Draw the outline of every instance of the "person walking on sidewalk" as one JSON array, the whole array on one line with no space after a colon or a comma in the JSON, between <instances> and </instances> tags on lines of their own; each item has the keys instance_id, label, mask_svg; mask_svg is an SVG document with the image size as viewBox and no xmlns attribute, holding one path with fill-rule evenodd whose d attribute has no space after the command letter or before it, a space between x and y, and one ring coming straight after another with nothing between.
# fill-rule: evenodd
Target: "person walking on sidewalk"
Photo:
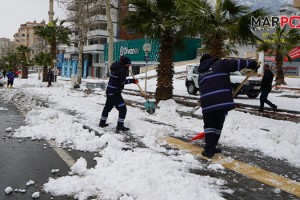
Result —
<instances>
[{"instance_id":1,"label":"person walking on sidewalk","mask_svg":"<svg viewBox=\"0 0 300 200\"><path fill-rule=\"evenodd\" d=\"M2 72L5 79L6 75L6 69L4 68L3 72Z\"/></svg>"},{"instance_id":2,"label":"person walking on sidewalk","mask_svg":"<svg viewBox=\"0 0 300 200\"><path fill-rule=\"evenodd\" d=\"M200 98L204 123L205 143L204 152L203 150L202 155L209 158L213 157L215 153L221 153L221 149L216 148L220 137L224 122L229 110L234 109L235 105L233 101L232 87L230 81L230 72L239 71L244 68L257 69L257 63L256 61L237 59L239 60L231 59L232 60L222 59L222 60L214 58L209 54L204 54L200 60L200 64L198 68L199 75L198 79L200 92Z\"/></svg>"},{"instance_id":3,"label":"person walking on sidewalk","mask_svg":"<svg viewBox=\"0 0 300 200\"><path fill-rule=\"evenodd\" d=\"M49 87L53 84L51 84L53 80L53 72L51 68L49 67L47 75L48 83L47 87Z\"/></svg>"},{"instance_id":4,"label":"person walking on sidewalk","mask_svg":"<svg viewBox=\"0 0 300 200\"><path fill-rule=\"evenodd\" d=\"M126 131L130 129L124 126L124 124L125 116L126 118L127 108L123 98L121 94L125 84L135 83L135 84L139 83L137 79L125 79L128 75L129 66L131 65L131 61L128 57L124 57L122 56L119 61L114 62L111 66L110 69L110 75L109 80L106 91L106 97L107 97L104 109L103 109L100 121L99 126L103 128L107 126L106 121L108 117L109 112L115 107L119 112L119 116L118 118L116 130L119 131Z\"/></svg>"},{"instance_id":5,"label":"person walking on sidewalk","mask_svg":"<svg viewBox=\"0 0 300 200\"><path fill-rule=\"evenodd\" d=\"M261 89L260 87L261 92L260 97L260 103L259 112L263 112L264 110L264 103L268 104L273 110L275 113L277 110L277 106L271 102L267 99L270 92L271 92L272 88L272 84L274 76L272 71L271 70L269 65L267 64L265 64L264 67L264 74L261 83Z\"/></svg>"}]
</instances>

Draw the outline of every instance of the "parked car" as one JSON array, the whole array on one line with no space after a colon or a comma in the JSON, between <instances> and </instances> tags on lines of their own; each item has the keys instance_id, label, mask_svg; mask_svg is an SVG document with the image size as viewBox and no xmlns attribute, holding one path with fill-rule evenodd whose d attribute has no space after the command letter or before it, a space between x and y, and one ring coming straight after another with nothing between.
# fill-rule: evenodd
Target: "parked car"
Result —
<instances>
[{"instance_id":1,"label":"parked car","mask_svg":"<svg viewBox=\"0 0 300 200\"><path fill-rule=\"evenodd\" d=\"M2 72L0 72L0 86L4 86L6 83L6 81L4 77Z\"/></svg>"},{"instance_id":2,"label":"parked car","mask_svg":"<svg viewBox=\"0 0 300 200\"><path fill-rule=\"evenodd\" d=\"M185 82L185 84L187 88L188 93L191 94L195 95L199 90L198 78L199 74L198 69L198 65L187 65L187 74ZM255 77L250 77L245 83L236 96L241 94L245 94L250 98L256 98L259 94L260 92L261 78ZM239 71L234 72L230 73L230 78L232 86L232 90L234 91L246 77L246 76L242 75Z\"/></svg>"}]
</instances>

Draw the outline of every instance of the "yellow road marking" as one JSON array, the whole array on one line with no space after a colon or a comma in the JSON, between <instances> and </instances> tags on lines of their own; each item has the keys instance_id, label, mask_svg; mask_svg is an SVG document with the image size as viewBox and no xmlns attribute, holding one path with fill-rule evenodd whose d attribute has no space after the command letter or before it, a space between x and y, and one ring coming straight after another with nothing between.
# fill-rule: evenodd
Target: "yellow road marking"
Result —
<instances>
[{"instance_id":1,"label":"yellow road marking","mask_svg":"<svg viewBox=\"0 0 300 200\"><path fill-rule=\"evenodd\" d=\"M234 171L256 180L273 187L275 187L285 191L298 197L300 197L300 183L296 181L280 176L276 174L259 168L240 161L235 160L231 158L223 156L219 154L216 154L213 159L209 159L201 155L203 148L175 138L171 137L163 138L163 140L167 142L171 147L183 149L188 151L194 155L210 161L214 163L218 163L226 168Z\"/></svg>"}]
</instances>

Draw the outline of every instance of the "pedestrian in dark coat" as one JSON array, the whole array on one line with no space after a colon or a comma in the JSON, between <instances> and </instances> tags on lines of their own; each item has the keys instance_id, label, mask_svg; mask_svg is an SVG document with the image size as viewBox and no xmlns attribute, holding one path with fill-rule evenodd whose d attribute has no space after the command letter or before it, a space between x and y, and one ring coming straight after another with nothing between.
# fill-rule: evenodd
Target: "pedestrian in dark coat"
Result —
<instances>
[{"instance_id":1,"label":"pedestrian in dark coat","mask_svg":"<svg viewBox=\"0 0 300 200\"><path fill-rule=\"evenodd\" d=\"M53 80L53 72L51 68L48 69L47 77L48 83L47 87L49 87L53 84L51 84Z\"/></svg>"},{"instance_id":2,"label":"pedestrian in dark coat","mask_svg":"<svg viewBox=\"0 0 300 200\"><path fill-rule=\"evenodd\" d=\"M6 68L5 70L4 68L3 73L4 79L6 76Z\"/></svg>"},{"instance_id":3,"label":"pedestrian in dark coat","mask_svg":"<svg viewBox=\"0 0 300 200\"><path fill-rule=\"evenodd\" d=\"M115 107L119 112L119 116L118 118L116 130L119 131L126 131L130 129L124 126L124 121L126 116L127 110L126 105L123 98L121 94L125 84L135 83L135 84L139 83L137 79L125 79L128 75L129 69L128 69L131 64L131 60L127 57L121 57L120 60L113 63L110 68L110 74L109 81L107 86L106 93L107 98L104 109L103 108L102 114L99 125L102 128L107 126L106 121L108 117L109 112Z\"/></svg>"},{"instance_id":4,"label":"pedestrian in dark coat","mask_svg":"<svg viewBox=\"0 0 300 200\"><path fill-rule=\"evenodd\" d=\"M218 143L226 116L229 110L234 109L235 105L233 101L232 87L230 80L230 72L239 71L244 68L257 69L257 62L252 60L233 59L229 60L225 59L222 60L214 58L209 54L204 54L200 60L200 64L198 68L199 74L198 82L199 82L201 104L204 123L205 140L206 144L202 155L212 159L215 153L219 153L222 151L216 148Z\"/></svg>"},{"instance_id":5,"label":"pedestrian in dark coat","mask_svg":"<svg viewBox=\"0 0 300 200\"><path fill-rule=\"evenodd\" d=\"M268 100L267 98L272 89L272 84L274 76L272 71L271 70L269 65L267 64L265 64L264 67L264 74L261 83L261 88L260 103L259 112L263 112L264 110L264 103L268 104L273 110L274 112L277 111L277 106Z\"/></svg>"}]
</instances>

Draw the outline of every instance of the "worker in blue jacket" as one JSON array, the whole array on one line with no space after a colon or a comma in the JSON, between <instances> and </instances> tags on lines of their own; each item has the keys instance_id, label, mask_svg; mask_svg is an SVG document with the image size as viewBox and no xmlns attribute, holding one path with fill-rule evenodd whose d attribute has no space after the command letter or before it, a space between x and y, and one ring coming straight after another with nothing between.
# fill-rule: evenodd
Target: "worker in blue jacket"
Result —
<instances>
[{"instance_id":1,"label":"worker in blue jacket","mask_svg":"<svg viewBox=\"0 0 300 200\"><path fill-rule=\"evenodd\" d=\"M127 110L125 102L121 94L125 84L135 83L135 84L139 83L137 79L125 79L128 75L129 69L130 64L131 66L131 60L127 57L122 56L119 61L117 61L112 64L110 68L110 74L109 81L107 86L106 93L107 98L104 109L103 108L102 114L99 125L102 128L107 126L106 121L108 117L109 112L115 107L119 112L119 116L118 118L116 130L119 131L127 131L130 129L124 126L124 121L126 116Z\"/></svg>"},{"instance_id":2,"label":"worker in blue jacket","mask_svg":"<svg viewBox=\"0 0 300 200\"><path fill-rule=\"evenodd\" d=\"M7 89L9 86L11 90L12 86L13 88L14 78L19 74L21 73L18 71L14 72L13 70L9 70L9 72L7 74Z\"/></svg>"},{"instance_id":3,"label":"worker in blue jacket","mask_svg":"<svg viewBox=\"0 0 300 200\"><path fill-rule=\"evenodd\" d=\"M221 59L214 58L209 54L204 54L200 60L200 64L198 68L199 76L198 80L199 84L200 94L200 98L204 123L205 140L206 144L202 155L212 159L215 153L220 153L221 149L216 148L220 137L224 122L229 110L234 109L235 105L233 101L232 87L230 80L230 72L239 71L244 68L257 69L257 62L252 60L232 59Z\"/></svg>"}]
</instances>

